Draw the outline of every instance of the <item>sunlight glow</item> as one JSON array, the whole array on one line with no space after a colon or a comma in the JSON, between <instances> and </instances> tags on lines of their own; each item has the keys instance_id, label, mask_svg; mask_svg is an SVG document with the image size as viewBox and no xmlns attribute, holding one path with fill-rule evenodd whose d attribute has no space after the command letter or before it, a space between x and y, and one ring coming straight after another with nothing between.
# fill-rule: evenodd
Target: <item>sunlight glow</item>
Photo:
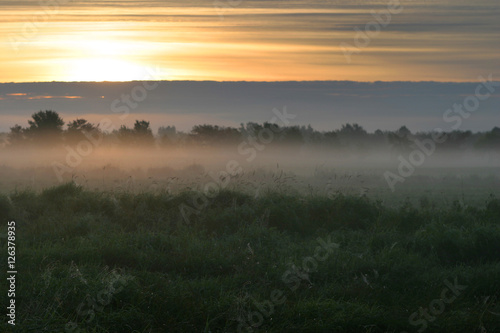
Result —
<instances>
[{"instance_id":1,"label":"sunlight glow","mask_svg":"<svg viewBox=\"0 0 500 333\"><path fill-rule=\"evenodd\" d=\"M148 77L146 70L141 66L132 62L115 58L99 57L100 58L80 59L76 59L69 62L66 80L71 81L122 81L143 80Z\"/></svg>"},{"instance_id":2,"label":"sunlight glow","mask_svg":"<svg viewBox=\"0 0 500 333\"><path fill-rule=\"evenodd\" d=\"M383 27L362 47L356 46L359 41L358 30L364 33L367 23L374 18L369 13L377 6L387 6L379 1L354 1L342 0L327 4L322 0L284 2L275 0L241 2L237 1L219 1L222 7L195 1L93 1L85 4L80 1L67 1L57 10L50 10L48 15L34 0L24 1L4 1L0 23L0 82L107 81L148 80L147 68L160 68L162 75L155 75L154 80L282 81L287 80L424 81L467 82L476 78L481 73L491 73L498 76L498 20L499 6L492 6L499 0L480 0L475 4L476 14L472 19L462 6L451 0L438 0L431 5L413 2L406 4L404 12L393 17L390 26ZM480 19L481 25L471 25L474 19Z\"/></svg>"}]
</instances>

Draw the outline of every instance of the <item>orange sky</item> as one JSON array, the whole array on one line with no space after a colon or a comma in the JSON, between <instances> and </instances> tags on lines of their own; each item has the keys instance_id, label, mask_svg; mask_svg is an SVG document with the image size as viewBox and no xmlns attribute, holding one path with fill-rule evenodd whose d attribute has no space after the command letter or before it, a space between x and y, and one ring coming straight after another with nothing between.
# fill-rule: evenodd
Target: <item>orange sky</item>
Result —
<instances>
[{"instance_id":1,"label":"orange sky","mask_svg":"<svg viewBox=\"0 0 500 333\"><path fill-rule=\"evenodd\" d=\"M366 45L355 44L355 39L369 22L376 22L372 13L389 12L388 1L267 1L243 0L237 6L235 1L84 1L52 0L61 5L44 7L37 1L0 1L0 82L63 81L121 81L150 79L161 80L226 80L267 81L301 80L410 81L475 81L480 74L499 73L500 5L497 0L482 0L473 2L462 0L402 1L386 26L377 23L380 31L371 37ZM356 52L347 57L344 51L355 48ZM214 3L222 4L223 8L217 8Z\"/></svg>"}]
</instances>

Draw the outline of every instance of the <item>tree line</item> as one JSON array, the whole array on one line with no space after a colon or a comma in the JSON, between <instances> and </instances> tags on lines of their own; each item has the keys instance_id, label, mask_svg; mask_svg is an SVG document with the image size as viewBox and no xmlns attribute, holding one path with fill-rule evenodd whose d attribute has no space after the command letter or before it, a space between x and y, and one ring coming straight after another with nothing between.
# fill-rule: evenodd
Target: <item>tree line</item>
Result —
<instances>
[{"instance_id":1,"label":"tree line","mask_svg":"<svg viewBox=\"0 0 500 333\"><path fill-rule=\"evenodd\" d=\"M415 139L422 140L432 138L433 132L424 132L412 133L405 125L395 131L387 131L377 130L372 133L367 132L363 127L357 124L343 124L340 129L328 131L318 131L309 126L280 126L276 124L267 122L261 124L252 122L241 124L238 128L204 124L195 126L188 133L177 130L175 126L163 126L159 128L157 134L153 134L149 121L143 120L136 120L133 127L122 126L110 132L102 130L99 126L80 118L66 123L57 112L50 110L35 112L28 121L28 127L17 125L10 128L10 132L5 136L3 146L13 148L34 146L75 145L89 136L99 134L105 145L119 145L133 147L195 147L220 146L236 144L250 137L257 137L261 133L272 132L274 137L272 145L306 145L344 149L363 150L383 147L398 151L410 150ZM440 144L441 148L460 150L475 149L500 149L500 128L494 127L491 131L481 132L461 131L457 130L445 133L446 139Z\"/></svg>"}]
</instances>

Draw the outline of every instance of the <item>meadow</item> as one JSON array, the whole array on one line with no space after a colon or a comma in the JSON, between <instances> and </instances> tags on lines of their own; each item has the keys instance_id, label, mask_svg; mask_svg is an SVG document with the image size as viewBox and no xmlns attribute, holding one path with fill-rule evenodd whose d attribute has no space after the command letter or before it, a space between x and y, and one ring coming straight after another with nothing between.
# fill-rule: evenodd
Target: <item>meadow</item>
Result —
<instances>
[{"instance_id":1,"label":"meadow","mask_svg":"<svg viewBox=\"0 0 500 333\"><path fill-rule=\"evenodd\" d=\"M358 192L357 175L340 173L325 178L323 170L318 171L318 186L299 189L283 170L274 170L258 192L243 181L210 194L207 202L196 204L200 192L183 186L173 191L144 178L145 187L127 188L98 188L73 181L39 190L19 186L0 195L0 219L16 221L17 288L16 293L17 315L15 328L2 321L1 332L381 332L497 332L500 327L500 200L496 197L499 179L495 177L458 177L417 179L405 186L420 186L422 191L408 191L415 195L386 193L387 199L380 199L381 192ZM6 237L0 239L3 253L7 252ZM7 281L2 278L1 289L8 290ZM474 192L468 191L474 185L482 190ZM328 185L328 178L341 181Z\"/></svg>"}]
</instances>

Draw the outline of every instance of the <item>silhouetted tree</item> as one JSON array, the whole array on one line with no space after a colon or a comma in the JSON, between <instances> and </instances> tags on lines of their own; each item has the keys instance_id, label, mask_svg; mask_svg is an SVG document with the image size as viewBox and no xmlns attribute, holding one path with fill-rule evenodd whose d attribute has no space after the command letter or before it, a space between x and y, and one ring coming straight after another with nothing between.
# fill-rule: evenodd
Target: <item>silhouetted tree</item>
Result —
<instances>
[{"instance_id":1,"label":"silhouetted tree","mask_svg":"<svg viewBox=\"0 0 500 333\"><path fill-rule=\"evenodd\" d=\"M134 125L134 134L136 139L136 143L138 144L145 145L150 145L154 143L154 137L152 131L150 127L150 122L144 120L138 121L137 119Z\"/></svg>"},{"instance_id":2,"label":"silhouetted tree","mask_svg":"<svg viewBox=\"0 0 500 333\"><path fill-rule=\"evenodd\" d=\"M124 125L122 125L116 132L116 136L121 144L126 145L131 145L135 144L135 140L134 131Z\"/></svg>"},{"instance_id":3,"label":"silhouetted tree","mask_svg":"<svg viewBox=\"0 0 500 333\"><path fill-rule=\"evenodd\" d=\"M284 128L283 133L284 135L283 142L287 144L300 144L304 143L304 139L301 130L299 126L289 126Z\"/></svg>"},{"instance_id":4,"label":"silhouetted tree","mask_svg":"<svg viewBox=\"0 0 500 333\"><path fill-rule=\"evenodd\" d=\"M378 129L372 134L369 134L370 146L374 148L380 148L385 146L383 145L387 145L388 140L386 135L382 130Z\"/></svg>"},{"instance_id":5,"label":"silhouetted tree","mask_svg":"<svg viewBox=\"0 0 500 333\"><path fill-rule=\"evenodd\" d=\"M43 144L47 144L54 143L60 141L63 132L63 128L64 122L57 112L50 110L40 111L32 115L32 120L29 120L28 122L30 126L25 130L26 135L32 140L37 143Z\"/></svg>"},{"instance_id":6,"label":"silhouetted tree","mask_svg":"<svg viewBox=\"0 0 500 333\"><path fill-rule=\"evenodd\" d=\"M16 124L16 125L10 128L10 132L7 137L8 139L9 144L17 146L26 142L26 138L25 131L20 125Z\"/></svg>"},{"instance_id":7,"label":"silhouetted tree","mask_svg":"<svg viewBox=\"0 0 500 333\"><path fill-rule=\"evenodd\" d=\"M338 133L335 131L329 131L324 133L324 138L326 142L328 145L337 144L338 142Z\"/></svg>"},{"instance_id":8,"label":"silhouetted tree","mask_svg":"<svg viewBox=\"0 0 500 333\"><path fill-rule=\"evenodd\" d=\"M166 135L167 136L175 136L177 133L176 127L174 126L160 126L158 130L158 136L161 137Z\"/></svg>"},{"instance_id":9,"label":"silhouetted tree","mask_svg":"<svg viewBox=\"0 0 500 333\"><path fill-rule=\"evenodd\" d=\"M68 123L68 127L65 133L65 137L67 142L72 143L77 143L81 141L86 139L85 133L90 134L98 130L98 126L93 125L84 119L77 119L73 121Z\"/></svg>"},{"instance_id":10,"label":"silhouetted tree","mask_svg":"<svg viewBox=\"0 0 500 333\"><path fill-rule=\"evenodd\" d=\"M121 144L126 145L132 146L143 145L152 145L154 142L154 137L152 131L149 126L150 126L150 122L143 120L136 120L133 130L123 125L115 132L118 139Z\"/></svg>"},{"instance_id":11,"label":"silhouetted tree","mask_svg":"<svg viewBox=\"0 0 500 333\"><path fill-rule=\"evenodd\" d=\"M324 139L324 135L318 131L314 130L310 124L306 127L307 126L301 126L300 128L302 139L306 144L313 144L320 143L325 140Z\"/></svg>"},{"instance_id":12,"label":"silhouetted tree","mask_svg":"<svg viewBox=\"0 0 500 333\"><path fill-rule=\"evenodd\" d=\"M165 146L171 146L178 142L179 138L177 131L175 126L160 126L158 130L158 136L160 144L160 145Z\"/></svg>"},{"instance_id":13,"label":"silhouetted tree","mask_svg":"<svg viewBox=\"0 0 500 333\"><path fill-rule=\"evenodd\" d=\"M391 150L396 153L401 153L406 152L411 149L413 142L411 139L411 131L405 126L401 126L397 131L388 133L388 141L391 147Z\"/></svg>"},{"instance_id":14,"label":"silhouetted tree","mask_svg":"<svg viewBox=\"0 0 500 333\"><path fill-rule=\"evenodd\" d=\"M403 138L409 138L409 135L410 137L412 133L411 132L406 126L402 126L397 130L396 134Z\"/></svg>"},{"instance_id":15,"label":"silhouetted tree","mask_svg":"<svg viewBox=\"0 0 500 333\"><path fill-rule=\"evenodd\" d=\"M441 148L452 149L463 149L467 146L467 142L472 136L472 132L470 131L460 131L456 130L449 133L447 133L447 138L445 142L440 144Z\"/></svg>"},{"instance_id":16,"label":"silhouetted tree","mask_svg":"<svg viewBox=\"0 0 500 333\"><path fill-rule=\"evenodd\" d=\"M229 127L220 127L216 125L209 125L205 124L203 125L198 125L194 126L191 132L191 137L192 141L198 144L204 145L223 144L232 143L236 141L241 136L237 129Z\"/></svg>"},{"instance_id":17,"label":"silhouetted tree","mask_svg":"<svg viewBox=\"0 0 500 333\"><path fill-rule=\"evenodd\" d=\"M361 126L355 123L351 125L352 124L346 123L348 124L343 125L338 132L338 137L342 146L351 148L355 147L358 149L363 147L365 142L368 137L366 130Z\"/></svg>"},{"instance_id":18,"label":"silhouetted tree","mask_svg":"<svg viewBox=\"0 0 500 333\"><path fill-rule=\"evenodd\" d=\"M239 131L241 134L243 138L254 137L258 135L259 131L260 131L265 127L257 123L251 122L249 122L245 124L240 124L240 128Z\"/></svg>"},{"instance_id":19,"label":"silhouetted tree","mask_svg":"<svg viewBox=\"0 0 500 333\"><path fill-rule=\"evenodd\" d=\"M500 148L500 128L496 127L495 127L489 132L487 132L482 135L476 144L477 148L493 148L497 149Z\"/></svg>"}]
</instances>

